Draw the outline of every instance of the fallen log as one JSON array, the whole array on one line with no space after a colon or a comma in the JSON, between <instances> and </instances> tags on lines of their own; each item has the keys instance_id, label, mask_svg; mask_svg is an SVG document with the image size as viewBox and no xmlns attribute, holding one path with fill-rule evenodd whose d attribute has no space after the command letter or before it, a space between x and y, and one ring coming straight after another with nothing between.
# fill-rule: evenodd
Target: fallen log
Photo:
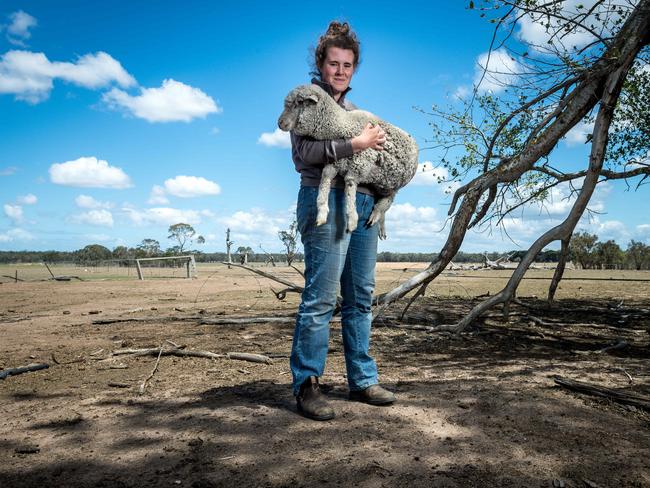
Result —
<instances>
[{"instance_id":1,"label":"fallen log","mask_svg":"<svg viewBox=\"0 0 650 488\"><path fill-rule=\"evenodd\" d=\"M554 382L560 386L578 392L610 399L616 402L637 407L650 411L650 397L646 397L618 390L614 390L609 388L565 378L558 376L554 376Z\"/></svg>"},{"instance_id":2,"label":"fallen log","mask_svg":"<svg viewBox=\"0 0 650 488\"><path fill-rule=\"evenodd\" d=\"M10 376L14 376L28 372L36 371L49 368L49 364L45 363L40 363L36 364L31 364L26 366L6 369L0 371L0 379L5 379Z\"/></svg>"}]
</instances>

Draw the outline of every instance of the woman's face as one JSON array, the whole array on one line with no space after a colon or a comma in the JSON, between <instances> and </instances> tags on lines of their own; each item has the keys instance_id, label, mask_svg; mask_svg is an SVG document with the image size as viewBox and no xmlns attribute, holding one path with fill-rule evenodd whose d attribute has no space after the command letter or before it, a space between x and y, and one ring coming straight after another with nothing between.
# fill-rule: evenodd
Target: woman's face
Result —
<instances>
[{"instance_id":1,"label":"woman's face","mask_svg":"<svg viewBox=\"0 0 650 488\"><path fill-rule=\"evenodd\" d=\"M354 71L354 51L347 49L343 49L335 47L329 47L323 64L320 68L322 82L323 81L327 83L333 88L335 100L338 99L343 92L348 88Z\"/></svg>"}]
</instances>

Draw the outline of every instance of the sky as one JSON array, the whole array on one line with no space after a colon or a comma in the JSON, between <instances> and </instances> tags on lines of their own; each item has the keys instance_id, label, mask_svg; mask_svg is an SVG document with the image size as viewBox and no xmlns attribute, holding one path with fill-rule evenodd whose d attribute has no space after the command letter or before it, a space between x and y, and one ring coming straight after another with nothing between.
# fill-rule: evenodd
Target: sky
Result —
<instances>
[{"instance_id":1,"label":"sky","mask_svg":"<svg viewBox=\"0 0 650 488\"><path fill-rule=\"evenodd\" d=\"M413 134L421 148L431 146L431 117L422 112L434 105L452 105L471 90L492 35L492 25L460 1L428 2L323 2L315 9L305 2L125 1L102 2L0 1L0 250L74 250L95 243L109 247L138 245L143 239L157 239L163 249L174 244L167 236L168 226L180 222L190 223L207 241L197 248L207 252L224 251L226 227L236 245L281 252L277 231L287 229L293 218L300 181L291 160L288 135L276 128L285 95L295 86L310 82L310 50L332 19L349 21L362 43L362 61L352 80L349 100ZM450 200L448 184L437 183L444 170L430 164L440 155L423 148L416 178L399 192L387 216L388 240L380 242L379 251L438 252L447 238L446 216ZM632 238L650 244L650 220L644 210L648 190L629 191L623 182L601 184L579 229L598 234L601 240L615 239L624 249ZM537 206L506 222L506 233L497 229L469 232L460 250L468 252L526 249L540 234L561 221L570 207L568 188L559 187L543 210ZM585 161L589 150L578 127L559 144L552 157L558 161ZM529 25L520 25L516 33L522 42L538 33ZM492 62L508 63L508 57L494 56ZM488 84L481 89L500 89Z\"/></svg>"}]
</instances>

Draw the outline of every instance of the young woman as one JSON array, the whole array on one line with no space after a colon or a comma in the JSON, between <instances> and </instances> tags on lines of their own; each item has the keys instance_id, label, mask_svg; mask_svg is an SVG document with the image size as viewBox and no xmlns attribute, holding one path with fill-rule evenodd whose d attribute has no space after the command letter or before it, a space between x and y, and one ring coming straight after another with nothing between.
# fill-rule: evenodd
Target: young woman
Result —
<instances>
[{"instance_id":1,"label":"young woman","mask_svg":"<svg viewBox=\"0 0 650 488\"><path fill-rule=\"evenodd\" d=\"M354 232L348 234L345 229L345 211L344 182L340 176L335 179L329 194L329 211L327 223L316 227L316 201L322 168L326 164L368 148L383 150L385 135L381 128L368 125L355 138L320 141L291 134L293 162L301 177L301 184L297 205L297 219L305 256L305 286L297 317L290 363L293 376L293 389L296 396L298 409L304 416L317 420L328 420L336 416L319 387L318 378L323 374L328 349L329 323L336 305L337 289L340 283L342 331L350 399L376 405L388 405L395 401L395 395L378 385L377 367L369 352L372 313L371 309L378 236L377 226L368 227L367 222L375 201L372 189L359 185L357 191L356 204L360 222ZM351 80L359 63L359 42L348 24L332 21L315 50L314 69L312 83L319 85L344 109L351 110L357 108L346 99Z\"/></svg>"}]
</instances>

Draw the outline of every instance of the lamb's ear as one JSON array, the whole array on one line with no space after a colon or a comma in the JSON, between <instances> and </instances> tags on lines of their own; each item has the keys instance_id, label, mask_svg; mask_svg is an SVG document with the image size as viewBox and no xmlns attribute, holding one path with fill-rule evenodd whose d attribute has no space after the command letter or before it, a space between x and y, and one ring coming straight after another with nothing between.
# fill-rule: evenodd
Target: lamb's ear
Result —
<instances>
[{"instance_id":1,"label":"lamb's ear","mask_svg":"<svg viewBox=\"0 0 650 488\"><path fill-rule=\"evenodd\" d=\"M317 103L319 102L319 98L318 95L311 93L313 94L309 94L306 98L306 101Z\"/></svg>"}]
</instances>

